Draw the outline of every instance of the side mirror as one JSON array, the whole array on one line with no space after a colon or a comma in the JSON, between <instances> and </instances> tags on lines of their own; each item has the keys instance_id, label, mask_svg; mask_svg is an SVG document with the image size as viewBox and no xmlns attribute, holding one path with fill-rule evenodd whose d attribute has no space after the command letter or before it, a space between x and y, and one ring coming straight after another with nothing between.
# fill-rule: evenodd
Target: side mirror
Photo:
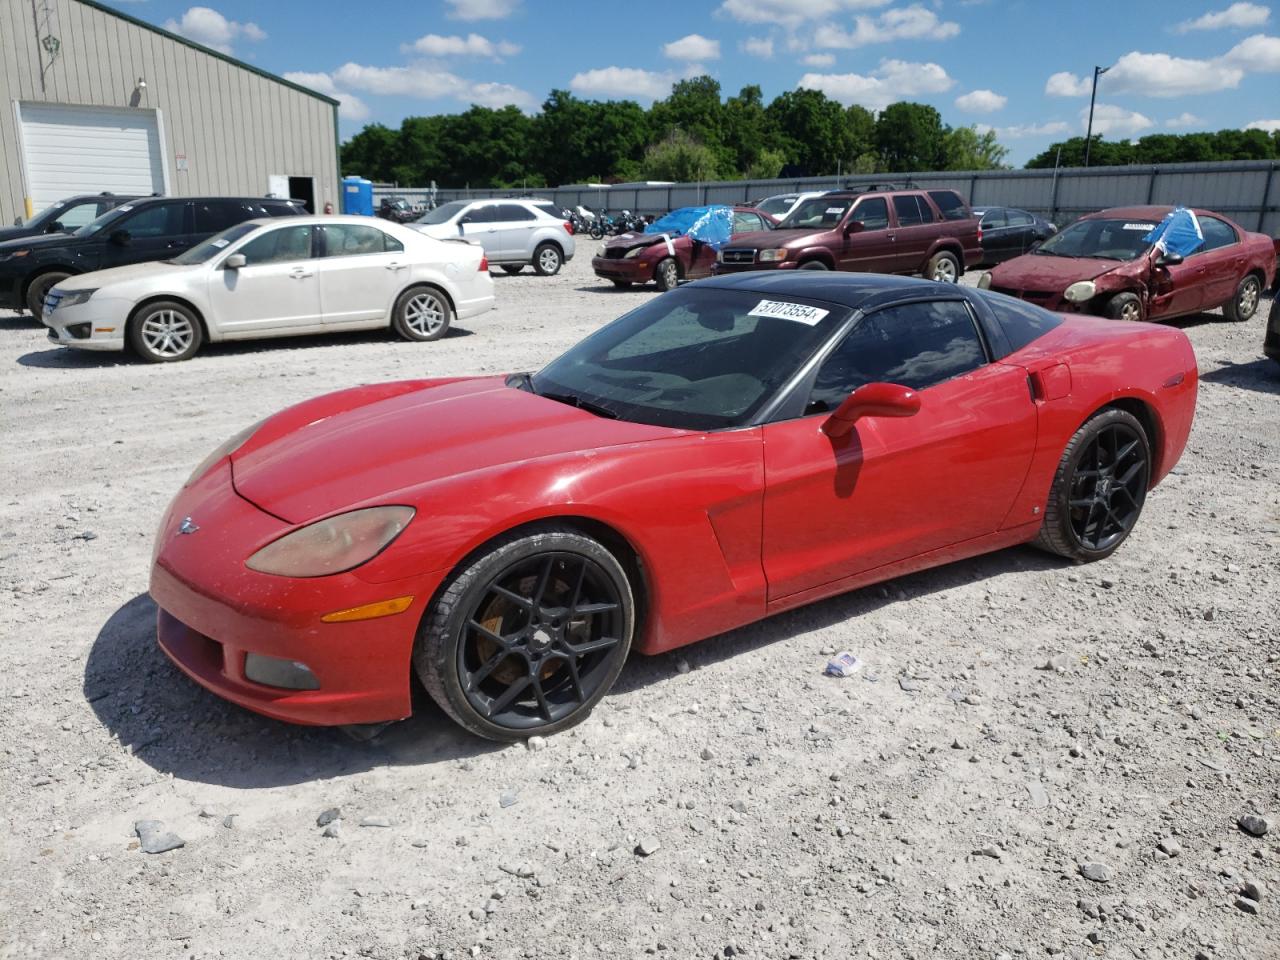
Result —
<instances>
[{"instance_id":1,"label":"side mirror","mask_svg":"<svg viewBox=\"0 0 1280 960\"><path fill-rule=\"evenodd\" d=\"M856 220L851 220L844 226L844 232L847 234L852 234L861 232L865 229L865 225L862 221Z\"/></svg>"},{"instance_id":2,"label":"side mirror","mask_svg":"<svg viewBox=\"0 0 1280 960\"><path fill-rule=\"evenodd\" d=\"M53 234L65 231L63 224L59 221L55 221L47 226L45 229L45 233Z\"/></svg>"},{"instance_id":3,"label":"side mirror","mask_svg":"<svg viewBox=\"0 0 1280 960\"><path fill-rule=\"evenodd\" d=\"M246 258L243 254L235 253L227 257L223 262L224 269L237 270L246 266L247 262Z\"/></svg>"},{"instance_id":4,"label":"side mirror","mask_svg":"<svg viewBox=\"0 0 1280 960\"><path fill-rule=\"evenodd\" d=\"M22 227L23 223L22 217L15 217L13 222L13 226L18 227Z\"/></svg>"},{"instance_id":5,"label":"side mirror","mask_svg":"<svg viewBox=\"0 0 1280 960\"><path fill-rule=\"evenodd\" d=\"M919 395L915 390L901 385L881 382L862 385L852 392L830 416L821 425L822 432L833 439L846 436L851 432L857 420L866 417L908 417L918 413L921 404Z\"/></svg>"},{"instance_id":6,"label":"side mirror","mask_svg":"<svg viewBox=\"0 0 1280 960\"><path fill-rule=\"evenodd\" d=\"M1184 262L1184 258L1179 254L1166 251L1158 258L1157 263L1166 266L1171 266L1180 264Z\"/></svg>"},{"instance_id":7,"label":"side mirror","mask_svg":"<svg viewBox=\"0 0 1280 960\"><path fill-rule=\"evenodd\" d=\"M120 246L127 246L131 241L131 235L129 231L121 229L111 233L109 237L109 241L114 244Z\"/></svg>"}]
</instances>

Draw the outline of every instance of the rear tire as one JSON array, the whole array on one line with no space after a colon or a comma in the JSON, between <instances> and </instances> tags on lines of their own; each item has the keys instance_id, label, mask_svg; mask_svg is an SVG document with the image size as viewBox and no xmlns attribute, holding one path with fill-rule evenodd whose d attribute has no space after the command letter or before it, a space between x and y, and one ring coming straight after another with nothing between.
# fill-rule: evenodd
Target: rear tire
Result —
<instances>
[{"instance_id":1,"label":"rear tire","mask_svg":"<svg viewBox=\"0 0 1280 960\"><path fill-rule=\"evenodd\" d=\"M1149 483L1151 456L1148 436L1139 421L1126 411L1109 407L1085 422L1069 440L1054 476L1036 546L1081 563L1106 558L1122 544L1139 520Z\"/></svg>"},{"instance_id":2,"label":"rear tire","mask_svg":"<svg viewBox=\"0 0 1280 960\"><path fill-rule=\"evenodd\" d=\"M1262 286L1257 276L1250 274L1241 280L1231 300L1222 307L1224 316L1230 322L1246 322L1256 314L1260 301Z\"/></svg>"},{"instance_id":3,"label":"rear tire","mask_svg":"<svg viewBox=\"0 0 1280 960\"><path fill-rule=\"evenodd\" d=\"M678 285L680 274L677 261L671 257L666 257L657 264L654 274L655 281L659 290L665 292L673 289Z\"/></svg>"},{"instance_id":4,"label":"rear tire","mask_svg":"<svg viewBox=\"0 0 1280 960\"><path fill-rule=\"evenodd\" d=\"M563 261L563 256L559 247L552 243L547 242L540 245L535 251L533 259L533 265L537 274L541 276L552 276L559 272Z\"/></svg>"},{"instance_id":5,"label":"rear tire","mask_svg":"<svg viewBox=\"0 0 1280 960\"><path fill-rule=\"evenodd\" d=\"M934 255L928 262L925 275L928 278L937 282L958 283L960 271L959 261L954 254L946 251L941 251Z\"/></svg>"},{"instance_id":6,"label":"rear tire","mask_svg":"<svg viewBox=\"0 0 1280 960\"><path fill-rule=\"evenodd\" d=\"M1144 319L1144 311L1140 300L1137 295L1131 292L1118 293L1106 302L1105 315L1112 319L1130 321L1140 321Z\"/></svg>"},{"instance_id":7,"label":"rear tire","mask_svg":"<svg viewBox=\"0 0 1280 960\"><path fill-rule=\"evenodd\" d=\"M426 342L438 340L447 333L453 318L453 311L446 297L439 291L430 287L414 287L401 294L394 307L392 327L399 336L406 340L416 342Z\"/></svg>"},{"instance_id":8,"label":"rear tire","mask_svg":"<svg viewBox=\"0 0 1280 960\"><path fill-rule=\"evenodd\" d=\"M154 301L137 310L127 324L127 338L135 353L147 362L160 363L177 362L190 359L201 347L204 337L202 324L194 312L184 304L174 301Z\"/></svg>"},{"instance_id":9,"label":"rear tire","mask_svg":"<svg viewBox=\"0 0 1280 960\"><path fill-rule=\"evenodd\" d=\"M65 272L49 272L38 276L34 279L28 288L26 296L26 304L29 311L36 320L41 320L43 313L43 302L49 291L59 283L72 275Z\"/></svg>"},{"instance_id":10,"label":"rear tire","mask_svg":"<svg viewBox=\"0 0 1280 960\"><path fill-rule=\"evenodd\" d=\"M424 617L414 649L413 666L430 695L453 720L478 737L509 742L559 732L583 721L616 680L629 653L636 618L632 589L624 568L605 546L571 528L557 525L541 531L502 538L452 580Z\"/></svg>"}]
</instances>

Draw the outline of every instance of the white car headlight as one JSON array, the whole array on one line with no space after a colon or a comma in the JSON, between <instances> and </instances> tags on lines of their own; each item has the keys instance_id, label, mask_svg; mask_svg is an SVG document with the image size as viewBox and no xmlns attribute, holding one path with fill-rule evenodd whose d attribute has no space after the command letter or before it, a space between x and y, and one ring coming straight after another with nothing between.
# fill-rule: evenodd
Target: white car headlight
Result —
<instances>
[{"instance_id":1,"label":"white car headlight","mask_svg":"<svg viewBox=\"0 0 1280 960\"><path fill-rule=\"evenodd\" d=\"M597 256L603 258L607 256L606 247L602 245L597 252Z\"/></svg>"},{"instance_id":2,"label":"white car headlight","mask_svg":"<svg viewBox=\"0 0 1280 960\"><path fill-rule=\"evenodd\" d=\"M404 530L415 515L414 508L407 506L383 506L356 510L316 522L289 533L257 551L246 562L246 566L256 571L274 575L299 578L327 576L350 570L369 561L389 545Z\"/></svg>"},{"instance_id":3,"label":"white car headlight","mask_svg":"<svg viewBox=\"0 0 1280 960\"><path fill-rule=\"evenodd\" d=\"M777 262L786 260L788 251L784 248L770 249L760 250L757 256L758 262Z\"/></svg>"},{"instance_id":4,"label":"white car headlight","mask_svg":"<svg viewBox=\"0 0 1280 960\"><path fill-rule=\"evenodd\" d=\"M1096 284L1090 280L1075 282L1067 287L1064 293L1064 297L1068 300L1074 303L1081 303L1086 302L1094 297L1096 293Z\"/></svg>"},{"instance_id":5,"label":"white car headlight","mask_svg":"<svg viewBox=\"0 0 1280 960\"><path fill-rule=\"evenodd\" d=\"M98 289L96 287L91 289L86 289L67 291L63 293L57 304L59 309L86 303Z\"/></svg>"},{"instance_id":6,"label":"white car headlight","mask_svg":"<svg viewBox=\"0 0 1280 960\"><path fill-rule=\"evenodd\" d=\"M981 275L977 283L977 287L980 289L989 289L992 281L992 275L989 270Z\"/></svg>"},{"instance_id":7,"label":"white car headlight","mask_svg":"<svg viewBox=\"0 0 1280 960\"><path fill-rule=\"evenodd\" d=\"M230 455L240 448L257 430L265 420L261 420L239 432L220 445L200 462L184 484L184 487L190 486L201 477L217 462Z\"/></svg>"}]
</instances>

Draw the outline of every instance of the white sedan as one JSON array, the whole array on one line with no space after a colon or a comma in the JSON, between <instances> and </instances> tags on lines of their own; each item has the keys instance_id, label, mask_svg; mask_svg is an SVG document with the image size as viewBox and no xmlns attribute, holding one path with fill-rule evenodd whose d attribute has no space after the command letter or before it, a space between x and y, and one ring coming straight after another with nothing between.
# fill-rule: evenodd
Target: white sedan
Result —
<instances>
[{"instance_id":1,"label":"white sedan","mask_svg":"<svg viewBox=\"0 0 1280 960\"><path fill-rule=\"evenodd\" d=\"M390 327L406 340L427 341L443 337L453 319L466 319L493 309L494 287L482 247L468 242L436 240L408 227L365 217L308 216L246 221L208 239L173 260L133 265L70 277L56 285L45 298L42 316L52 342L78 349L117 351L130 347L147 361L166 362L189 359L206 340L212 342Z\"/></svg>"}]
</instances>

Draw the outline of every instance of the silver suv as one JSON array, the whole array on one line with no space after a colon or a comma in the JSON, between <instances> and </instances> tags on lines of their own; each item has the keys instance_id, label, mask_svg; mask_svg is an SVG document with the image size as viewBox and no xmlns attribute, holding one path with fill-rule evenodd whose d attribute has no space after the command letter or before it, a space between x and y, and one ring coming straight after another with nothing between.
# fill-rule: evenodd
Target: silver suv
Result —
<instances>
[{"instance_id":1,"label":"silver suv","mask_svg":"<svg viewBox=\"0 0 1280 960\"><path fill-rule=\"evenodd\" d=\"M548 201L504 199L499 200L451 201L438 207L408 226L439 239L464 238L481 244L490 263L511 274L519 273L525 265L531 264L540 276L556 275L563 263L573 259L575 243L571 225L561 217L557 208Z\"/></svg>"}]
</instances>

